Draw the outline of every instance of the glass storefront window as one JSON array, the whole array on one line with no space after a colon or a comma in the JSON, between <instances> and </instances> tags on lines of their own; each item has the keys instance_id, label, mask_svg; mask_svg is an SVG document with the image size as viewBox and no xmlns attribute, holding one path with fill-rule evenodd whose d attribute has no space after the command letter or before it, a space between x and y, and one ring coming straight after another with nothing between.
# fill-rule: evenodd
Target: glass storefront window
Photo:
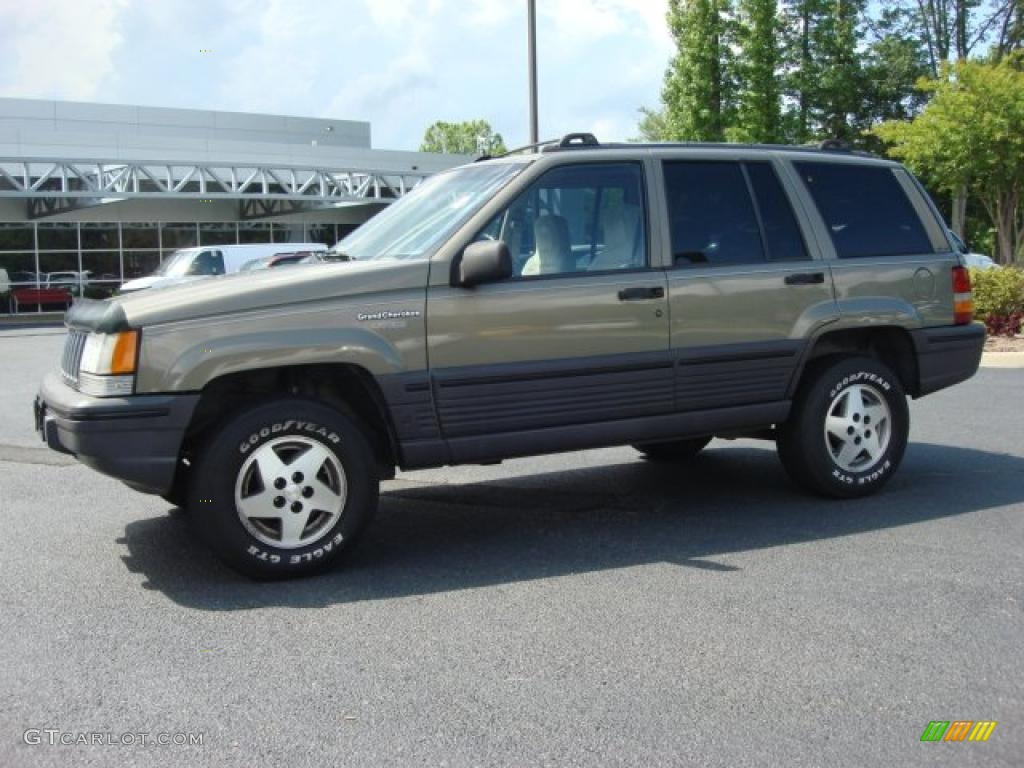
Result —
<instances>
[{"instance_id":1,"label":"glass storefront window","mask_svg":"<svg viewBox=\"0 0 1024 768\"><path fill-rule=\"evenodd\" d=\"M161 230L162 244L163 249L172 249L188 247L192 247L197 245L197 225L194 223L164 223Z\"/></svg>"},{"instance_id":2,"label":"glass storefront window","mask_svg":"<svg viewBox=\"0 0 1024 768\"><path fill-rule=\"evenodd\" d=\"M119 281L121 272L120 265L120 254L116 251L101 251L83 252L81 256L82 270L87 273L86 277L90 283L94 281Z\"/></svg>"},{"instance_id":3,"label":"glass storefront window","mask_svg":"<svg viewBox=\"0 0 1024 768\"><path fill-rule=\"evenodd\" d=\"M35 250L34 229L32 223L0 223L0 251L31 251Z\"/></svg>"},{"instance_id":4,"label":"glass storefront window","mask_svg":"<svg viewBox=\"0 0 1024 768\"><path fill-rule=\"evenodd\" d=\"M277 243L294 243L303 242L303 224L299 222L280 223L274 222L272 232L273 237L272 242Z\"/></svg>"},{"instance_id":5,"label":"glass storefront window","mask_svg":"<svg viewBox=\"0 0 1024 768\"><path fill-rule=\"evenodd\" d=\"M122 228L122 247L129 249L159 248L159 242L158 225L154 223L123 223Z\"/></svg>"},{"instance_id":6,"label":"glass storefront window","mask_svg":"<svg viewBox=\"0 0 1024 768\"><path fill-rule=\"evenodd\" d=\"M117 223L90 223L81 223L81 246L82 250L101 249L116 249L120 247Z\"/></svg>"},{"instance_id":7,"label":"glass storefront window","mask_svg":"<svg viewBox=\"0 0 1024 768\"><path fill-rule=\"evenodd\" d=\"M153 273L160 264L160 252L155 250L151 251L142 251L126 250L124 253L124 279L128 280L149 275Z\"/></svg>"},{"instance_id":8,"label":"glass storefront window","mask_svg":"<svg viewBox=\"0 0 1024 768\"><path fill-rule=\"evenodd\" d=\"M201 223L199 226L199 245L228 245L237 243L236 223L232 222L224 222L222 223Z\"/></svg>"},{"instance_id":9,"label":"glass storefront window","mask_svg":"<svg viewBox=\"0 0 1024 768\"><path fill-rule=\"evenodd\" d=\"M0 254L0 268L6 271L8 281L12 284L34 284L36 280L35 253L19 253L7 252Z\"/></svg>"},{"instance_id":10,"label":"glass storefront window","mask_svg":"<svg viewBox=\"0 0 1024 768\"><path fill-rule=\"evenodd\" d=\"M39 223L37 231L39 250L78 250L78 232L76 223Z\"/></svg>"},{"instance_id":11,"label":"glass storefront window","mask_svg":"<svg viewBox=\"0 0 1024 768\"><path fill-rule=\"evenodd\" d=\"M39 269L44 278L47 274L55 272L76 272L80 271L79 264L79 252L39 252Z\"/></svg>"},{"instance_id":12,"label":"glass storefront window","mask_svg":"<svg viewBox=\"0 0 1024 768\"><path fill-rule=\"evenodd\" d=\"M267 243L271 242L271 227L270 223L258 222L243 222L238 225L240 244L263 243Z\"/></svg>"},{"instance_id":13,"label":"glass storefront window","mask_svg":"<svg viewBox=\"0 0 1024 768\"><path fill-rule=\"evenodd\" d=\"M334 245L337 241L337 237L335 231L335 225L332 223L311 223L307 225L307 235L306 237L309 242L323 243L329 247Z\"/></svg>"}]
</instances>

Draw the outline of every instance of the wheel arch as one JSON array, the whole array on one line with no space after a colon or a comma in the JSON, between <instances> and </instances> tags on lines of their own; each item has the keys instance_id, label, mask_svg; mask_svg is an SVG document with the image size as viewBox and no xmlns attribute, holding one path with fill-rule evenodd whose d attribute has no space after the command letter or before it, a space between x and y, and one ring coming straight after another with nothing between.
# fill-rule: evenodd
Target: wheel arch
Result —
<instances>
[{"instance_id":1,"label":"wheel arch","mask_svg":"<svg viewBox=\"0 0 1024 768\"><path fill-rule=\"evenodd\" d=\"M202 390L183 443L183 456L188 456L209 432L244 409L274 397L289 396L302 397L317 401L341 411L358 423L374 451L381 477L392 477L400 457L398 440L385 398L374 376L366 369L358 365L337 363L269 367L224 374L211 380Z\"/></svg>"},{"instance_id":2,"label":"wheel arch","mask_svg":"<svg viewBox=\"0 0 1024 768\"><path fill-rule=\"evenodd\" d=\"M849 328L826 331L817 336L809 346L790 384L788 396L793 397L808 370L814 370L833 359L858 355L873 357L891 368L908 394L916 398L920 391L920 377L915 344L909 332L901 326L881 326L869 328Z\"/></svg>"}]
</instances>

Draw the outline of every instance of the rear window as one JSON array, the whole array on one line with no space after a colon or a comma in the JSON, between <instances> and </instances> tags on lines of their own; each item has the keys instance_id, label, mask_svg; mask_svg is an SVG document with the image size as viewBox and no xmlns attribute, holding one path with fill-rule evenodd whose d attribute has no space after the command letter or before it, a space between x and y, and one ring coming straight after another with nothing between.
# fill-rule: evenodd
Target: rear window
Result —
<instances>
[{"instance_id":1,"label":"rear window","mask_svg":"<svg viewBox=\"0 0 1024 768\"><path fill-rule=\"evenodd\" d=\"M814 201L830 232L837 254L841 258L854 258L921 254L935 252L916 212L891 168L865 165L801 162L794 165Z\"/></svg>"}]
</instances>

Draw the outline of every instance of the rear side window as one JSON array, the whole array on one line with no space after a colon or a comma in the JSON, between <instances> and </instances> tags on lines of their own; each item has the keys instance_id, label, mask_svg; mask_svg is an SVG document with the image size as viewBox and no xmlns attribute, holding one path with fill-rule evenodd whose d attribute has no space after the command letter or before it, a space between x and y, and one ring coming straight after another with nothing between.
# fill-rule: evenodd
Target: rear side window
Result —
<instances>
[{"instance_id":1,"label":"rear side window","mask_svg":"<svg viewBox=\"0 0 1024 768\"><path fill-rule=\"evenodd\" d=\"M891 168L865 165L802 162L794 164L829 230L839 258L908 255L930 253L934 250L917 214Z\"/></svg>"},{"instance_id":2,"label":"rear side window","mask_svg":"<svg viewBox=\"0 0 1024 768\"><path fill-rule=\"evenodd\" d=\"M765 257L757 218L743 170L738 162L665 162L664 172L674 265L678 267L689 265L720 265L762 263Z\"/></svg>"},{"instance_id":3,"label":"rear side window","mask_svg":"<svg viewBox=\"0 0 1024 768\"><path fill-rule=\"evenodd\" d=\"M806 260L810 257L791 206L773 168L767 163L749 163L745 165L752 187L760 216L768 258L773 261Z\"/></svg>"}]
</instances>

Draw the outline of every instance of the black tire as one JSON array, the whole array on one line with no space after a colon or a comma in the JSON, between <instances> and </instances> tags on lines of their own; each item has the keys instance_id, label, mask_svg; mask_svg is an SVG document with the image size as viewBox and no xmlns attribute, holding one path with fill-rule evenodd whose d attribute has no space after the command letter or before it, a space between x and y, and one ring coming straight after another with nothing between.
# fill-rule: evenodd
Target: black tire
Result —
<instances>
[{"instance_id":1,"label":"black tire","mask_svg":"<svg viewBox=\"0 0 1024 768\"><path fill-rule=\"evenodd\" d=\"M887 483L901 462L907 443L909 428L909 412L903 387L897 376L880 361L866 356L822 363L806 373L795 398L789 420L779 428L777 442L778 454L790 478L800 486L815 493L836 498L862 497L876 492ZM827 433L825 428L831 410L834 420ZM889 423L881 430L871 428L885 421ZM874 426L869 413L876 413ZM837 425L847 425L840 430Z\"/></svg>"},{"instance_id":2,"label":"black tire","mask_svg":"<svg viewBox=\"0 0 1024 768\"><path fill-rule=\"evenodd\" d=\"M201 446L190 470L189 501L190 517L201 536L221 560L242 574L261 580L313 574L338 561L353 545L376 509L379 486L377 467L368 440L352 418L314 401L297 398L283 398L252 407L228 420ZM264 484L258 455L270 458L282 461L276 474L288 475L294 463L317 445L326 450L319 470L317 489L335 484L340 508L329 515L303 496L314 485L297 471L286 478L287 487L280 494L294 494L282 503L279 520L243 517L236 503L236 487L257 487L254 494L240 498L256 499L265 506L272 497L276 506L278 490ZM277 536L283 541L288 514L298 504L297 520L310 520L301 531L312 530L308 544L285 547L275 545L273 525L278 525Z\"/></svg>"},{"instance_id":3,"label":"black tire","mask_svg":"<svg viewBox=\"0 0 1024 768\"><path fill-rule=\"evenodd\" d=\"M681 461L692 458L702 451L711 441L713 437L690 438L664 442L637 444L632 446L649 460L670 462L675 461Z\"/></svg>"}]
</instances>

